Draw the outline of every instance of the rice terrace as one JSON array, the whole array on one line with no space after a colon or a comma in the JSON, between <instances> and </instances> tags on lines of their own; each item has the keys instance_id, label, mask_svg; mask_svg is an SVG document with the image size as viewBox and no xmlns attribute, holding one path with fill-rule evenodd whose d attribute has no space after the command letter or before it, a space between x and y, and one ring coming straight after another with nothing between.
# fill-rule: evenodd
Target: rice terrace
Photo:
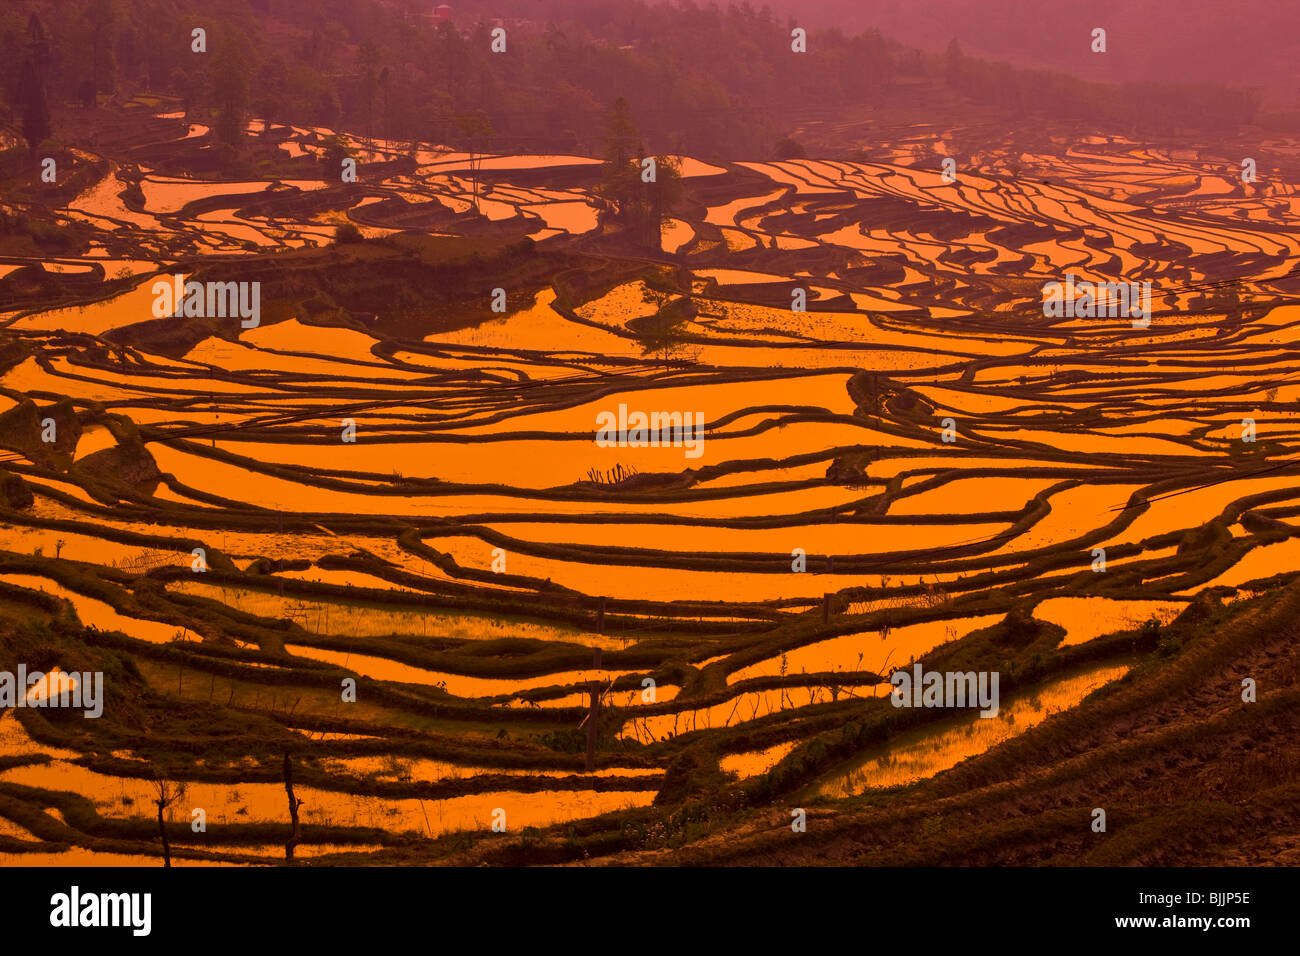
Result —
<instances>
[{"instance_id":1,"label":"rice terrace","mask_svg":"<svg viewBox=\"0 0 1300 956\"><path fill-rule=\"evenodd\" d=\"M820 21L800 6L538 2L37 0L0 9L0 780L0 864L7 866L706 865L1299 865L1300 857L1300 110L1293 87L1075 75L906 35Z\"/></svg>"}]
</instances>

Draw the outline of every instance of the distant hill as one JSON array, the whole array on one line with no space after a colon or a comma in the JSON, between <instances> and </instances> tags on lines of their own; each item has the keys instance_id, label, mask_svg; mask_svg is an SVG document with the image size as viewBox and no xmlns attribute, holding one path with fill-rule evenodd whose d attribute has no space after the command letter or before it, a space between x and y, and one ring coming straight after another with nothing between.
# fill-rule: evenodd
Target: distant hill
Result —
<instances>
[{"instance_id":1,"label":"distant hill","mask_svg":"<svg viewBox=\"0 0 1300 956\"><path fill-rule=\"evenodd\" d=\"M1154 69L1132 50L1136 37L1174 61L1191 41L1156 42L1156 26L1117 3L1106 56L1086 52L1094 13L1071 20L1072 0L1061 7L1015 0L976 6L973 0L939 0L952 17L898 3L874 4L862 11L840 0L798 5L809 29L807 55L792 52L790 26L779 8L794 9L792 0L769 6L680 3L653 5L632 0L467 0L439 20L424 0L166 0L103 4L95 0L36 0L0 8L0 121L44 139L43 109L122 105L141 93L174 95L192 120L212 126L223 149L239 149L247 120L352 130L370 139L450 144L459 148L598 154L603 147L606 112L615 98L625 97L648 152L686 152L713 158L767 158L777 142L814 119L829 126L864 109L892 110L902 103L928 123L1019 120L1034 115L1077 124L1084 131L1136 131L1143 135L1220 134L1256 121L1260 97L1208 84L1192 65L1221 66L1229 60L1193 53L1175 76ZM1268 64L1276 51L1296 41L1279 29L1279 39L1234 42L1232 62ZM1260 35L1259 23L1245 32L1205 20L1203 43ZM500 21L508 29L507 51L493 51L490 30ZM207 30L207 50L192 51L191 30ZM947 50L953 33L962 39L961 52ZM1248 0L1245 6L1274 6L1273 0Z\"/></svg>"},{"instance_id":2,"label":"distant hill","mask_svg":"<svg viewBox=\"0 0 1300 956\"><path fill-rule=\"evenodd\" d=\"M900 42L934 52L941 51L956 37L969 54L997 58L1018 66L1057 69L1091 81L1184 84L1209 83L1264 87L1270 105L1292 107L1300 100L1300 79L1294 67L1300 55L1300 11L1293 0L929 0L923 3L906 0L767 0L767 4L779 17L793 16L811 26L837 26L850 34L871 27ZM1107 29L1108 49L1105 56L1091 53L1089 36L1095 26Z\"/></svg>"}]
</instances>

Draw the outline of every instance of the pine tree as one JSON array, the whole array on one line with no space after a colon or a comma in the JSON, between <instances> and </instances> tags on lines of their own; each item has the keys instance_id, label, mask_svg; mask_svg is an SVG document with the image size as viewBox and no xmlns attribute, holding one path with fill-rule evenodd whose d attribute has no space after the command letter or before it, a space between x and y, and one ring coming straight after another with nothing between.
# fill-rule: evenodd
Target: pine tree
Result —
<instances>
[{"instance_id":1,"label":"pine tree","mask_svg":"<svg viewBox=\"0 0 1300 956\"><path fill-rule=\"evenodd\" d=\"M50 55L50 45L43 26L35 13L29 18L28 31L29 37L28 52L19 93L19 100L22 110L22 128L24 137L33 153L51 133L50 116L46 87L48 78Z\"/></svg>"},{"instance_id":2,"label":"pine tree","mask_svg":"<svg viewBox=\"0 0 1300 956\"><path fill-rule=\"evenodd\" d=\"M625 99L620 96L605 114L605 145L601 184L598 191L614 219L630 226L639 218L637 207L645 198L640 188L640 170L635 158L642 153L638 132Z\"/></svg>"}]
</instances>

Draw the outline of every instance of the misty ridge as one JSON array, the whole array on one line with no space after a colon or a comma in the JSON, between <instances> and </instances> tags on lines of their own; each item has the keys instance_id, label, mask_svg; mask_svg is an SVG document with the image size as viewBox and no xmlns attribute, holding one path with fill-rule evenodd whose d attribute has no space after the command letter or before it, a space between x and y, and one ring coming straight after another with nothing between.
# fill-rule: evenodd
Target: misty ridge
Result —
<instances>
[{"instance_id":1,"label":"misty ridge","mask_svg":"<svg viewBox=\"0 0 1300 956\"><path fill-rule=\"evenodd\" d=\"M1189 71L1132 76L1115 66L1131 56L1131 33L1103 57L1087 53L1087 30L1052 11L1017 18L993 3L986 18L958 16L965 7L952 0L953 18L926 13L948 33L921 36L898 5L846 9L831 2L768 6L562 0L547 4L469 0L453 5L444 20L424 0L142 0L133 3L40 0L0 8L0 91L16 126L41 94L32 74L47 73L49 100L110 108L142 90L179 96L186 110L210 113L228 163L243 140L243 118L352 130L370 137L519 151L599 153L604 111L616 96L626 99L648 149L722 158L766 158L804 148L786 139L809 117L827 118L839 111L903 111L934 121L959 119L972 107L1019 121L1035 116L1166 136L1185 131L1228 131L1254 123L1289 125L1258 87L1234 83L1231 71L1211 86ZM1083 52L1044 69L1008 66L1020 37L1050 38L1054 32ZM1008 45L990 44L987 57L964 51L984 43L986 34L963 25L1005 23ZM184 41L198 24L212 34L212 56L194 56ZM796 15L817 55L789 60ZM876 9L908 37L906 44L868 21ZM505 28L510 55L491 53L491 29ZM33 49L28 20L35 13L45 29L41 50Z\"/></svg>"},{"instance_id":2,"label":"misty ridge","mask_svg":"<svg viewBox=\"0 0 1300 956\"><path fill-rule=\"evenodd\" d=\"M1121 0L937 0L923 4L899 0L770 0L770 5L780 16L795 15L812 27L839 27L849 33L875 27L897 41L938 53L954 38L974 55L1006 61L1015 66L1054 70L1095 81L1199 86L1207 84L1260 88L1267 108L1287 112L1293 125L1298 104L1294 62L1300 51L1300 11L1288 0L1148 0L1138 3ZM1125 39L1099 58L1076 39L1101 25Z\"/></svg>"}]
</instances>

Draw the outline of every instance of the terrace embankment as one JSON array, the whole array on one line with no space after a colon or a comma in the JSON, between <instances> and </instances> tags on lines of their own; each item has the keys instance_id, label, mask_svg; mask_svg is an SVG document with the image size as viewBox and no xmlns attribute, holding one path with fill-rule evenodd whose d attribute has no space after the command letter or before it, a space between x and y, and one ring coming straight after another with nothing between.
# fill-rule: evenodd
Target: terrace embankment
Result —
<instances>
[{"instance_id":1,"label":"terrace embankment","mask_svg":"<svg viewBox=\"0 0 1300 956\"><path fill-rule=\"evenodd\" d=\"M374 146L348 189L317 178L321 131L261 131L286 162L265 176L202 178L205 133L160 120L85 160L101 178L46 218L90 230L85 255L11 246L0 301L13 306L0 333L0 663L105 672L109 697L100 720L25 707L0 721L0 853L158 856L154 779L189 787L170 810L178 856L198 861L274 862L290 832L282 777L286 752L308 809L302 839L314 862L838 861L905 862L1191 861L1201 845L1178 826L1191 813L1267 861L1286 860L1294 752L1260 757L1266 740L1291 728L1293 579L1300 562L1298 327L1288 263L1297 251L1289 193L1223 200L1208 163L1113 139L1062 152L1070 184L1016 178L997 156L956 183L890 157L711 164L683 159L683 199L660 249L634 250L591 193L597 166L584 157L463 156ZM884 694L891 671L912 665L1000 673L1005 701L997 720L891 707ZM1043 316L1042 284L1064 272L1157 283L1149 328L1120 318ZM264 314L254 329L229 316L154 318L151 280L180 271L203 280L260 282ZM598 420L621 410L702 416L700 443L595 442ZM1199 199L1165 181L1192 166L1208 189ZM1259 703L1240 704L1241 676L1257 679ZM193 807L210 811L205 834L186 825ZM791 808L809 811L807 833L790 832ZM1092 808L1108 809L1107 834L1089 830Z\"/></svg>"},{"instance_id":2,"label":"terrace embankment","mask_svg":"<svg viewBox=\"0 0 1300 956\"><path fill-rule=\"evenodd\" d=\"M943 768L949 761L943 747L956 747L955 759L970 757L945 773L839 800L790 791L844 747L842 733L829 733L797 749L743 796L766 796L760 809L739 809L746 801L724 787L648 818L644 813L624 816L623 842L610 835L603 861L617 864L920 865L1294 865L1299 847L1288 835L1300 821L1300 792L1297 788L1300 670L1299 637L1300 587L1294 585L1228 609L1201 605L1164 629L1155 647L1127 659L1134 669L1073 706L987 752L971 754L963 744L932 735L935 748L922 763ZM1271 688L1255 702L1243 702L1244 679ZM567 838L555 831L540 838L559 860ZM505 860L517 855L505 847L479 850L476 859ZM791 807L806 809L807 832L792 832ZM888 755L897 729L881 733L874 751ZM1106 810L1106 832L1092 828L1096 808Z\"/></svg>"}]
</instances>

